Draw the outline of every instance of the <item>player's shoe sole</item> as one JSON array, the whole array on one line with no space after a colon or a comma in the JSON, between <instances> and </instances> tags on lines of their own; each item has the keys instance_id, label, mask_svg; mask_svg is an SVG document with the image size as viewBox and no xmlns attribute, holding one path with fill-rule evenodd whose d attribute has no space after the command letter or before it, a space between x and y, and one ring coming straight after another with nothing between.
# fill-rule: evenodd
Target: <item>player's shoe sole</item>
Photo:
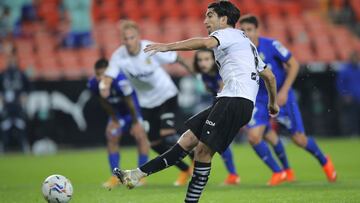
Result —
<instances>
[{"instance_id":1,"label":"player's shoe sole","mask_svg":"<svg viewBox=\"0 0 360 203\"><path fill-rule=\"evenodd\" d=\"M133 189L135 186L135 184L133 184L131 179L126 172L118 168L116 168L113 170L113 174L117 176L122 184L126 186L129 189Z\"/></svg>"}]
</instances>

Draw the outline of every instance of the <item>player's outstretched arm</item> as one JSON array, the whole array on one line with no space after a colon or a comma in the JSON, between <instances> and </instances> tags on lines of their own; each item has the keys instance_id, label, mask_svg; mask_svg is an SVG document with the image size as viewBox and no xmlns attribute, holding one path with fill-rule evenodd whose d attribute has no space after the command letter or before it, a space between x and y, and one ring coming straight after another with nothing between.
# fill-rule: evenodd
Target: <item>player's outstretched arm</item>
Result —
<instances>
[{"instance_id":1,"label":"player's outstretched arm","mask_svg":"<svg viewBox=\"0 0 360 203\"><path fill-rule=\"evenodd\" d=\"M298 74L299 69L299 65L295 58L292 56L286 63L285 65L287 73L286 79L285 79L284 83L280 89L278 93L278 103L280 106L284 105L287 101L288 92L292 86Z\"/></svg>"},{"instance_id":2,"label":"player's outstretched arm","mask_svg":"<svg viewBox=\"0 0 360 203\"><path fill-rule=\"evenodd\" d=\"M268 94L269 102L268 101L269 114L272 116L277 116L277 115L279 111L279 107L276 100L277 92L276 84L276 80L274 75L272 71L268 68L267 68L260 72L260 77L264 80Z\"/></svg>"},{"instance_id":3,"label":"player's outstretched arm","mask_svg":"<svg viewBox=\"0 0 360 203\"><path fill-rule=\"evenodd\" d=\"M187 69L188 72L189 70L189 73L194 73L194 71L192 67L188 65L186 61L180 56L178 54L176 61L178 63Z\"/></svg>"},{"instance_id":4,"label":"player's outstretched arm","mask_svg":"<svg viewBox=\"0 0 360 203\"><path fill-rule=\"evenodd\" d=\"M203 48L213 48L217 46L218 46L218 41L213 37L208 37L204 38L193 38L185 40L172 43L160 43L150 44L145 47L144 52L149 52L152 54L154 54L158 52L177 51L184 51L195 50Z\"/></svg>"}]
</instances>

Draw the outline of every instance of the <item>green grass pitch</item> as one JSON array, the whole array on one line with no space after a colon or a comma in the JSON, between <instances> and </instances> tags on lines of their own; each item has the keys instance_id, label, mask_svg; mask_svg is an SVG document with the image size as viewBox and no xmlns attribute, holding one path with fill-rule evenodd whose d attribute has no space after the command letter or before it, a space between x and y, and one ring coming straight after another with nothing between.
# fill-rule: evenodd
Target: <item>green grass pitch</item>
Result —
<instances>
[{"instance_id":1,"label":"green grass pitch","mask_svg":"<svg viewBox=\"0 0 360 203\"><path fill-rule=\"evenodd\" d=\"M360 202L360 139L332 139L318 141L324 152L331 154L338 173L338 182L331 184L327 183L324 175L317 161L306 152L290 143L286 147L291 165L295 171L297 182L284 184L280 186L271 188L265 185L271 174L264 164L259 160L252 149L246 144L233 146L236 165L242 181L239 186L219 186L226 175L221 159L216 154L208 185L204 192L200 202L209 203L268 202ZM176 168L171 168L147 178L147 185L130 191L121 186L109 192L101 187L101 183L109 177L110 173L108 167L105 148L101 149L74 151L61 151L58 155L37 157L14 154L0 157L0 203L38 203L45 202L41 194L41 183L48 176L52 174L61 174L67 176L72 182L74 189L73 203L145 203L182 202L186 191L186 187L173 187L172 183L176 179L178 172ZM123 168L131 168L136 166L136 152L134 147L122 150L121 161Z\"/></svg>"}]
</instances>

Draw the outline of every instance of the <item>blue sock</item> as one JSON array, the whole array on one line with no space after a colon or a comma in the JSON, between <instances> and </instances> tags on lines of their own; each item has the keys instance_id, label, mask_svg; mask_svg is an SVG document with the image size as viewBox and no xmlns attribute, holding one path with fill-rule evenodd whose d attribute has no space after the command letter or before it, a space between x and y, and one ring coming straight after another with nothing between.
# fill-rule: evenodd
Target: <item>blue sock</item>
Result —
<instances>
[{"instance_id":1,"label":"blue sock","mask_svg":"<svg viewBox=\"0 0 360 203\"><path fill-rule=\"evenodd\" d=\"M145 164L148 160L148 155L146 154L139 154L138 157L138 167L139 167Z\"/></svg>"},{"instance_id":2,"label":"blue sock","mask_svg":"<svg viewBox=\"0 0 360 203\"><path fill-rule=\"evenodd\" d=\"M231 150L229 146L221 155L227 170L230 174L235 174L237 175L233 159L232 151Z\"/></svg>"},{"instance_id":3,"label":"blue sock","mask_svg":"<svg viewBox=\"0 0 360 203\"><path fill-rule=\"evenodd\" d=\"M287 157L285 150L285 149L281 140L279 139L277 144L274 146L273 147L274 150L283 167L283 169L288 169L290 168L289 165Z\"/></svg>"},{"instance_id":4,"label":"blue sock","mask_svg":"<svg viewBox=\"0 0 360 203\"><path fill-rule=\"evenodd\" d=\"M309 152L314 156L317 158L321 165L325 165L327 161L326 157L324 155L321 151L319 147L317 146L316 142L313 138L309 137L308 138L307 144L305 148L308 152Z\"/></svg>"},{"instance_id":5,"label":"blue sock","mask_svg":"<svg viewBox=\"0 0 360 203\"><path fill-rule=\"evenodd\" d=\"M253 146L253 148L261 159L262 159L269 168L274 172L280 172L281 170L279 166L273 157L270 150L265 142L266 141L262 141L258 144Z\"/></svg>"},{"instance_id":6,"label":"blue sock","mask_svg":"<svg viewBox=\"0 0 360 203\"><path fill-rule=\"evenodd\" d=\"M111 172L112 172L114 168L119 168L119 166L120 154L117 152L113 153L109 153L108 155L108 158L110 166Z\"/></svg>"}]
</instances>

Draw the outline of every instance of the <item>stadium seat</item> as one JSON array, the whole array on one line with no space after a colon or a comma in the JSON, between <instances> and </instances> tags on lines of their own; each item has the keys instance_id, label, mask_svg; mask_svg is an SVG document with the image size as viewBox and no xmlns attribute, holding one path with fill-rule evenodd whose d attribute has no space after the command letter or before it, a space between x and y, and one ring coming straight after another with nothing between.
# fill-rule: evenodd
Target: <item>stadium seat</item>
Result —
<instances>
[{"instance_id":1,"label":"stadium seat","mask_svg":"<svg viewBox=\"0 0 360 203\"><path fill-rule=\"evenodd\" d=\"M59 64L57 58L55 57L43 56L39 56L38 54L37 59L38 63L37 74L39 77L48 80L57 80L63 77L63 73L62 72L59 68Z\"/></svg>"},{"instance_id":2,"label":"stadium seat","mask_svg":"<svg viewBox=\"0 0 360 203\"><path fill-rule=\"evenodd\" d=\"M2 70L6 69L7 63L6 58L4 54L0 53L0 71L4 71Z\"/></svg>"},{"instance_id":3,"label":"stadium seat","mask_svg":"<svg viewBox=\"0 0 360 203\"><path fill-rule=\"evenodd\" d=\"M70 79L77 79L84 75L84 72L80 65L80 61L79 59L78 52L74 50L66 49L58 51L57 55L59 59L61 70L63 71L65 78Z\"/></svg>"},{"instance_id":4,"label":"stadium seat","mask_svg":"<svg viewBox=\"0 0 360 203\"><path fill-rule=\"evenodd\" d=\"M85 75L88 76L93 75L93 68L94 64L99 58L99 50L96 48L86 48L88 49L83 49L79 50L80 67L84 70Z\"/></svg>"},{"instance_id":5,"label":"stadium seat","mask_svg":"<svg viewBox=\"0 0 360 203\"><path fill-rule=\"evenodd\" d=\"M158 25L155 21L149 20L142 20L139 24L141 34L144 39L152 40L153 41L157 41L161 40L161 30L159 27L159 23Z\"/></svg>"},{"instance_id":6,"label":"stadium seat","mask_svg":"<svg viewBox=\"0 0 360 203\"><path fill-rule=\"evenodd\" d=\"M18 52L19 51L29 53L34 51L34 45L32 40L30 39L16 39L15 42L15 46Z\"/></svg>"},{"instance_id":7,"label":"stadium seat","mask_svg":"<svg viewBox=\"0 0 360 203\"><path fill-rule=\"evenodd\" d=\"M33 68L37 66L37 63L36 58L34 53L28 53L18 52L17 55L18 60L20 69L24 70L29 68Z\"/></svg>"}]
</instances>

